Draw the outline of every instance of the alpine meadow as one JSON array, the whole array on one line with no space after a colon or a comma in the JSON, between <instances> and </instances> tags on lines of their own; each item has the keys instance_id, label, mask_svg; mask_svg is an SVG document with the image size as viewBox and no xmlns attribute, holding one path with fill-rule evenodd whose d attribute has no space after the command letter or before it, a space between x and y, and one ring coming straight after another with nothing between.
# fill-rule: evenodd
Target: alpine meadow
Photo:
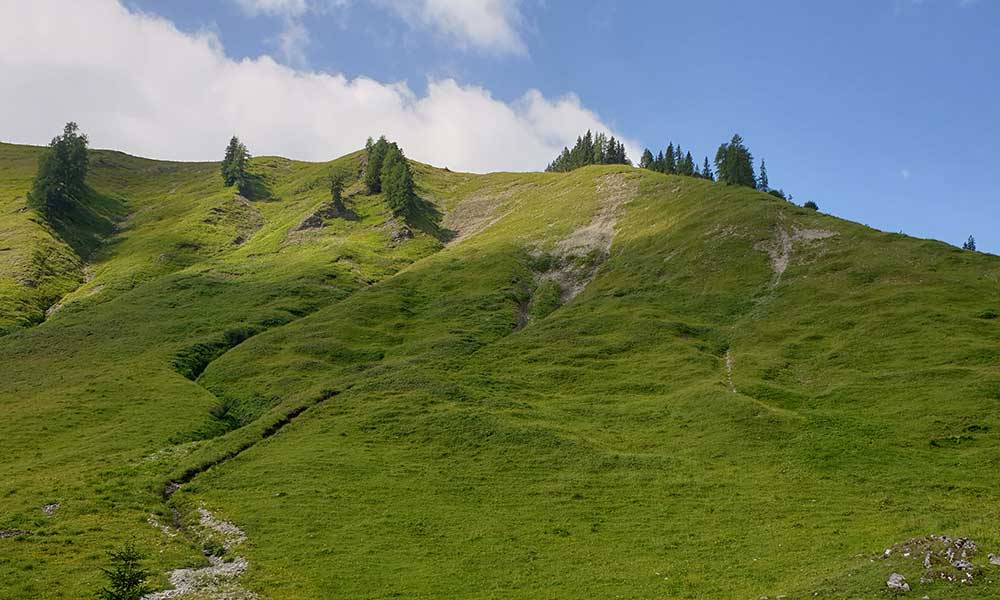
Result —
<instances>
[{"instance_id":1,"label":"alpine meadow","mask_svg":"<svg viewBox=\"0 0 1000 600\"><path fill-rule=\"evenodd\" d=\"M152 159L128 143L101 150L112 131L138 130L150 105L130 106L110 69L100 81L123 95L110 125L79 96L80 110L47 114L46 137L0 142L0 599L213 600L608 598L717 600L1000 599L1000 257L989 252L990 205L963 246L882 230L834 215L844 204L789 171L788 134L763 135L757 125L716 135L712 145L686 127L646 149L568 96L537 111L555 122L572 110L572 133L541 132L536 171L477 172L460 162L437 162L426 138L393 115L363 123L366 133L320 161L280 157L221 84L210 90L234 117L195 162ZM457 48L456 70L491 61L537 61L551 8L518 2L300 3L241 1L203 10L293 29L339 14L356 24L370 12L404 29L383 43L432 62L427 43ZM277 36L287 60L228 59L218 38L178 29L249 80L256 70L299 70L267 126L294 141L300 90L322 79L329 89L344 82L322 73L318 35L300 48ZM152 37L167 21L145 0L128 7L108 1ZM459 120L445 132L491 152L504 143ZM510 27L489 38L465 21L480 8ZM358 77L368 103L394 87ZM486 97L531 126L525 100L506 103ZM461 116L466 107L452 100L422 114ZM404 90L405 103L431 105L437 97ZM988 11L981 3L951 3L949 11ZM862 166L823 165L860 180ZM904 182L921 174L891 168L884 175ZM194 101L169 110L213 114ZM899 12L945 9L906 1ZM203 139L195 129L175 131L179 140Z\"/></svg>"}]
</instances>

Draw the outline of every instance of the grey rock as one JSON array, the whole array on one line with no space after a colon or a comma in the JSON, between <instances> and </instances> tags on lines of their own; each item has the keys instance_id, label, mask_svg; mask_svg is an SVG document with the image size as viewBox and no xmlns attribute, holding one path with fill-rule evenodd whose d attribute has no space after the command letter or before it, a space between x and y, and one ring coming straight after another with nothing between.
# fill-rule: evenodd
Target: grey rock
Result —
<instances>
[{"instance_id":1,"label":"grey rock","mask_svg":"<svg viewBox=\"0 0 1000 600\"><path fill-rule=\"evenodd\" d=\"M897 573L892 573L886 583L888 589L897 592L910 592L910 585L905 581L905 577L901 574Z\"/></svg>"}]
</instances>

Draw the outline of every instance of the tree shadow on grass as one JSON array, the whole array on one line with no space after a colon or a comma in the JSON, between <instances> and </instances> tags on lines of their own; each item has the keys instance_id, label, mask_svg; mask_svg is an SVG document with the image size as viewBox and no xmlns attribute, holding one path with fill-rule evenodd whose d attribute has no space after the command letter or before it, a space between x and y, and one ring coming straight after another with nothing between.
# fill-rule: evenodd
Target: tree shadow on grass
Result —
<instances>
[{"instance_id":1,"label":"tree shadow on grass","mask_svg":"<svg viewBox=\"0 0 1000 600\"><path fill-rule=\"evenodd\" d=\"M274 196L270 187L264 175L257 173L249 173L244 181L239 184L238 189L240 194L251 201L275 201L280 199Z\"/></svg>"},{"instance_id":2,"label":"tree shadow on grass","mask_svg":"<svg viewBox=\"0 0 1000 600\"><path fill-rule=\"evenodd\" d=\"M433 237L443 243L447 243L456 237L456 232L441 226L443 214L434 203L415 195L411 207L405 214L405 220L408 226Z\"/></svg>"},{"instance_id":3,"label":"tree shadow on grass","mask_svg":"<svg viewBox=\"0 0 1000 600\"><path fill-rule=\"evenodd\" d=\"M77 255L85 260L92 256L102 245L105 241L117 231L117 222L124 217L127 211L127 202L122 198L104 194L87 187L85 194L67 207L51 215L47 221L60 239L70 246Z\"/></svg>"}]
</instances>

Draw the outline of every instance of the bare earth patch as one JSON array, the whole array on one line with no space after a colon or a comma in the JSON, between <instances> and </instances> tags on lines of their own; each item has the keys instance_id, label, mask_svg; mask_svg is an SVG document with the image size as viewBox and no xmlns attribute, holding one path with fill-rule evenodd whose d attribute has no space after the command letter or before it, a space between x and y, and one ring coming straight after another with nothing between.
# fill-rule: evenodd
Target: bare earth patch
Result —
<instances>
[{"instance_id":1,"label":"bare earth patch","mask_svg":"<svg viewBox=\"0 0 1000 600\"><path fill-rule=\"evenodd\" d=\"M795 244L809 243L838 235L837 232L828 230L799 228L793 225L790 232L780 223L775 226L774 239L766 242L760 242L753 247L757 250L767 252L770 259L773 272L770 288L774 289L780 284L781 278L789 265Z\"/></svg>"},{"instance_id":2,"label":"bare earth patch","mask_svg":"<svg viewBox=\"0 0 1000 600\"><path fill-rule=\"evenodd\" d=\"M590 223L576 230L566 238L557 242L553 254L554 266L538 276L541 281L547 280L556 282L562 291L562 303L567 302L580 293L593 278L598 268L609 256L617 222L624 206L637 195L639 183L637 178L631 177L624 173L615 173L601 177L597 182L598 205Z\"/></svg>"},{"instance_id":3,"label":"bare earth patch","mask_svg":"<svg viewBox=\"0 0 1000 600\"><path fill-rule=\"evenodd\" d=\"M490 190L479 192L463 200L452 210L446 214L442 221L442 226L446 229L454 232L455 236L450 240L449 244L455 244L494 224L508 214L513 207L499 214L495 212L516 193L518 187L514 186L501 191L494 191Z\"/></svg>"}]
</instances>

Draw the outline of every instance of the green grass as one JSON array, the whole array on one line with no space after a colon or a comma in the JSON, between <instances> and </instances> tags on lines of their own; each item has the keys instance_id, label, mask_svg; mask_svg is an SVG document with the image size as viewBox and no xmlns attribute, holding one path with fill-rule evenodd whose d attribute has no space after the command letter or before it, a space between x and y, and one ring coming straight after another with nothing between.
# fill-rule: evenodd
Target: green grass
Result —
<instances>
[{"instance_id":1,"label":"green grass","mask_svg":"<svg viewBox=\"0 0 1000 600\"><path fill-rule=\"evenodd\" d=\"M0 540L0 597L78 598L96 590L104 549L134 537L157 573L203 560L192 542L165 536L145 522L149 513L170 520L160 495L164 482L231 456L197 475L173 497L188 519L201 503L245 528L250 541L238 550L252 566L241 582L265 598L365 597L688 598L877 598L893 569L905 574L918 597L1000 598L992 566L972 585L921 583L919 562L869 560L890 545L934 532L974 538L985 553L1000 553L1000 496L994 482L1000 431L1000 344L1000 259L884 232L806 210L757 192L618 166L584 168L567 174L459 174L416 165L415 174L427 208L411 223L415 239L393 242L380 196L348 198L360 220L333 219L323 229L294 230L326 200L325 178L332 167L358 173L358 154L320 165L264 157L253 160L272 197L236 203L211 164L161 163L101 152L89 184L128 210L86 267L93 277L69 295L43 324L28 328L12 303L0 305L13 328L1 338L0 425L0 529L30 530L32 535ZM581 294L564 305L552 285L534 278L557 242L589 222L599 203L598 183L608 175L638 179L638 192L619 220L610 256ZM445 247L440 216L483 196L497 198L493 223L475 235ZM836 236L794 244L788 268L775 288L765 244L773 242L776 228L830 230ZM0 145L4 198L29 187L35 149ZM24 234L17 252L44 243L37 232ZM277 433L261 438L289 412L298 416ZM725 362L729 351L736 394L728 390ZM53 518L38 509L54 500L63 505ZM44 240L77 256L55 232ZM24 212L3 217L26 229Z\"/></svg>"}]
</instances>

